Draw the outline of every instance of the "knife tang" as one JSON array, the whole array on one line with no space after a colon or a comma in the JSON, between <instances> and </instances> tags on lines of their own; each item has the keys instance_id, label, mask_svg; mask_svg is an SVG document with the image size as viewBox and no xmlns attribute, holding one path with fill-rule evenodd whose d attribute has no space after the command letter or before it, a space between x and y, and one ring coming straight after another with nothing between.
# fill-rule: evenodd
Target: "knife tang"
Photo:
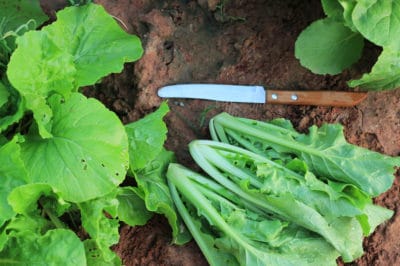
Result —
<instances>
[{"instance_id":1,"label":"knife tang","mask_svg":"<svg viewBox=\"0 0 400 266\"><path fill-rule=\"evenodd\" d=\"M367 97L367 92L354 92L332 91L295 91L273 90L268 89L266 102L272 104L312 105L317 106L323 106L346 107L353 106L359 103Z\"/></svg>"}]
</instances>

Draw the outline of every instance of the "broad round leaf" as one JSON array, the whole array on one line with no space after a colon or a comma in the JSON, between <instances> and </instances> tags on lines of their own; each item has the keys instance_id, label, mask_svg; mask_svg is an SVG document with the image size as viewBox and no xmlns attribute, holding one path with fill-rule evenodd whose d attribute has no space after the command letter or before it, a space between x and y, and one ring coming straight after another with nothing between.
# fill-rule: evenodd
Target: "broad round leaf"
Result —
<instances>
[{"instance_id":1,"label":"broad round leaf","mask_svg":"<svg viewBox=\"0 0 400 266\"><path fill-rule=\"evenodd\" d=\"M361 57L363 46L363 38L360 34L352 32L349 28L338 22L328 18L316 21L307 27L299 36L295 45L295 55L300 61L302 65L317 74L337 74L357 61Z\"/></svg>"},{"instance_id":2,"label":"broad round leaf","mask_svg":"<svg viewBox=\"0 0 400 266\"><path fill-rule=\"evenodd\" d=\"M77 70L76 83L77 87L91 85L95 83L103 77L111 73L117 73L122 71L124 63L138 60L142 55L143 51L140 40L137 36L126 33L118 24L114 18L107 13L101 5L89 4L88 5L76 7L69 7L57 13L57 21L51 25L43 29L48 34L58 47L74 56L74 62Z\"/></svg>"},{"instance_id":3,"label":"broad round leaf","mask_svg":"<svg viewBox=\"0 0 400 266\"><path fill-rule=\"evenodd\" d=\"M125 176L128 165L128 141L123 125L115 114L108 110L98 101L94 99L88 99L78 93L74 93L66 101L59 95L54 95L48 100L53 113L51 138L43 139L36 135L28 135L22 146L22 156L24 160L32 182L47 183L53 187L55 192L59 192L63 199L73 202L81 202L105 195L121 183Z\"/></svg>"},{"instance_id":4,"label":"broad round leaf","mask_svg":"<svg viewBox=\"0 0 400 266\"><path fill-rule=\"evenodd\" d=\"M382 46L387 46L395 50L400 50L400 4L398 0L386 0L382 1L374 0L358 0L353 12L352 17L354 24L360 33L366 38L376 44Z\"/></svg>"}]
</instances>

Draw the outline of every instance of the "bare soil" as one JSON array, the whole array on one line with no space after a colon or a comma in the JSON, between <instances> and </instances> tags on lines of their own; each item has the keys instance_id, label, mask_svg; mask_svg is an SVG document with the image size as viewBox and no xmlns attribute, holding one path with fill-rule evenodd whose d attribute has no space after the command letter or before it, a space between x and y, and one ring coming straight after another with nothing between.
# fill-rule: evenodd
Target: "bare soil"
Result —
<instances>
[{"instance_id":1,"label":"bare soil","mask_svg":"<svg viewBox=\"0 0 400 266\"><path fill-rule=\"evenodd\" d=\"M228 1L196 0L98 0L112 15L122 21L128 32L136 34L141 38L145 51L143 57L135 64L127 64L123 73L109 76L95 89L87 90L87 95L96 97L117 113L124 123L132 122L155 110L162 101L155 93L162 85L189 82L244 84L255 84L277 89L320 90L351 90L345 82L370 70L380 52L379 48L367 43L361 60L350 69L339 75L316 75L302 67L294 56L294 44L299 33L312 21L324 17L319 0L284 0L280 1L264 0ZM392 156L400 156L400 89L386 92L371 92L366 100L357 106L349 108L227 103L198 100L168 100L171 111L165 120L169 128L167 147L176 153L179 162L189 167L195 167L186 145L193 139L209 138L208 121L215 114L224 111L235 115L264 120L280 117L290 119L298 130L305 132L310 125L326 123L343 123L347 140L354 144ZM167 222L162 216L156 216L146 226L136 227L122 226L120 243L114 249L121 256L125 265L208 265L194 242L181 246L171 245L171 233ZM400 214L400 173L397 173L393 187L374 201L379 204L395 211L394 217L386 223L378 227L376 231L364 241L365 255L350 265L400 265Z\"/></svg>"}]
</instances>

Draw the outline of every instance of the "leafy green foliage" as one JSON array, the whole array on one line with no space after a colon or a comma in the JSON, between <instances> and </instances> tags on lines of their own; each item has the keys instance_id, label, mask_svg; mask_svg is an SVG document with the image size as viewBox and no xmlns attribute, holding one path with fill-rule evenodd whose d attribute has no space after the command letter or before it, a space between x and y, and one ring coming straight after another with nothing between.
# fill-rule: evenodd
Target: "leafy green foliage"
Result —
<instances>
[{"instance_id":1,"label":"leafy green foliage","mask_svg":"<svg viewBox=\"0 0 400 266\"><path fill-rule=\"evenodd\" d=\"M15 42L16 38L23 35L27 31L35 29L48 19L47 17L41 9L40 4L38 0L30 0L8 1L1 0L0 3L0 59L0 132L4 131L11 125L19 121L23 116L25 110L24 101L21 97L18 91L13 88L9 83L5 74L12 52L14 51L16 47Z\"/></svg>"},{"instance_id":2,"label":"leafy green foliage","mask_svg":"<svg viewBox=\"0 0 400 266\"><path fill-rule=\"evenodd\" d=\"M90 4L85 6L68 8L58 13L57 18L57 22L46 27L42 30L54 43L59 49L72 55L77 72L75 79L75 87L87 86L93 84L106 75L113 73L118 73L122 71L124 63L138 60L142 56L143 50L138 37L124 32L112 16L108 15L102 6Z\"/></svg>"},{"instance_id":3,"label":"leafy green foliage","mask_svg":"<svg viewBox=\"0 0 400 266\"><path fill-rule=\"evenodd\" d=\"M144 225L154 214L146 208L144 200L136 194L136 188L132 187L119 187L117 193L117 198L119 202L118 209L118 218L125 223L132 226L139 225Z\"/></svg>"},{"instance_id":4,"label":"leafy green foliage","mask_svg":"<svg viewBox=\"0 0 400 266\"><path fill-rule=\"evenodd\" d=\"M314 72L318 74L337 74L357 61L361 56L363 45L363 39L361 35L352 31L341 23L331 19L327 18L316 21L309 26L300 34L296 42L295 50L296 52L296 57L300 60L301 64Z\"/></svg>"},{"instance_id":5,"label":"leafy green foliage","mask_svg":"<svg viewBox=\"0 0 400 266\"><path fill-rule=\"evenodd\" d=\"M287 121L277 120L269 123L247 119L242 119L233 117L226 113L222 113L212 119L210 123L213 139L222 141L228 143L237 143L242 146L257 153L266 155L273 150L279 153L287 154L299 157L306 162L311 171L320 176L343 182L352 184L360 188L366 193L371 196L376 196L386 191L392 184L394 177L395 166L400 166L400 158L386 156L348 143L344 138L342 126L333 124L326 124L319 128L314 126L309 129L309 134L300 134L294 130L291 124Z\"/></svg>"},{"instance_id":6,"label":"leafy green foliage","mask_svg":"<svg viewBox=\"0 0 400 266\"><path fill-rule=\"evenodd\" d=\"M25 169L24 164L20 157L20 148L17 142L17 138L14 138L13 140L4 145L0 147L0 227L8 220L13 217L15 213L12 208L7 201L7 197L11 192L15 188L21 185L25 184L27 177L27 173Z\"/></svg>"},{"instance_id":7,"label":"leafy green foliage","mask_svg":"<svg viewBox=\"0 0 400 266\"><path fill-rule=\"evenodd\" d=\"M12 125L20 120L24 116L25 108L25 101L20 95L18 91L10 85L5 77L4 80L0 82L0 88L3 92L2 93L4 101L2 106L0 108L0 133L5 131Z\"/></svg>"},{"instance_id":8,"label":"leafy green foliage","mask_svg":"<svg viewBox=\"0 0 400 266\"><path fill-rule=\"evenodd\" d=\"M167 129L162 120L170 108L164 103L157 110L139 121L126 125L125 127L128 134L130 149L130 168L134 173L134 177L138 186L134 191L145 203L147 210L165 215L170 223L173 233L173 241L178 244L186 243L191 237L182 225L182 222L177 215L166 181L165 174L169 164L175 160L174 154L166 150L162 146L166 139ZM154 132L158 132L157 136Z\"/></svg>"},{"instance_id":9,"label":"leafy green foliage","mask_svg":"<svg viewBox=\"0 0 400 266\"><path fill-rule=\"evenodd\" d=\"M162 119L169 111L168 105L164 102L157 111L150 114L137 122L126 125L125 129L128 135L131 154L129 154L131 169L136 170L144 168L148 162L154 160L161 151L162 149L162 144L166 141L167 128ZM160 134L155 135L154 132L159 132Z\"/></svg>"},{"instance_id":10,"label":"leafy green foliage","mask_svg":"<svg viewBox=\"0 0 400 266\"><path fill-rule=\"evenodd\" d=\"M9 93L7 89L4 84L3 85L0 81L0 108L5 105L8 101Z\"/></svg>"},{"instance_id":11,"label":"leafy green foliage","mask_svg":"<svg viewBox=\"0 0 400 266\"><path fill-rule=\"evenodd\" d=\"M54 95L48 99L50 107L53 111L52 126L52 138L42 139L35 133L27 134L25 142L21 144L22 152L22 158L33 182L45 182L50 184L59 191L62 197L68 201L79 202L90 200L107 194L123 181L128 167L128 140L123 126L115 114L106 109L101 103L94 99L88 99L79 93L75 93L65 100L61 95Z\"/></svg>"},{"instance_id":12,"label":"leafy green foliage","mask_svg":"<svg viewBox=\"0 0 400 266\"><path fill-rule=\"evenodd\" d=\"M336 257L341 256L344 262L351 262L363 254L363 237L372 234L376 227L392 217L393 211L373 204L372 197L377 196L389 188L393 181L395 167L400 166L400 158L387 156L349 144L344 138L341 125L324 125L319 128L312 126L307 134L302 134L296 131L288 120L280 119L264 122L231 116L225 113L221 113L210 120L210 132L214 141L204 140L194 140L189 145L190 154L204 172L217 182L189 170L177 164L170 164L167 174L168 183L174 201L186 225L211 265L227 264L232 265L335 265Z\"/></svg>"},{"instance_id":13,"label":"leafy green foliage","mask_svg":"<svg viewBox=\"0 0 400 266\"><path fill-rule=\"evenodd\" d=\"M45 22L48 18L41 9L39 0L23 0L13 1L1 0L0 4L0 68L2 72L9 60L11 54L15 48L15 37L23 35L27 31L35 29Z\"/></svg>"},{"instance_id":14,"label":"leafy green foliage","mask_svg":"<svg viewBox=\"0 0 400 266\"><path fill-rule=\"evenodd\" d=\"M190 236L182 225L182 222L179 218L174 207L174 203L167 185L165 174L169 164L175 160L173 153L163 149L159 155L149 164L145 168L138 171L135 177L138 187L137 193L142 197L146 204L146 208L150 211L162 214L164 214L168 220L173 232L173 242L177 244L183 244L190 240Z\"/></svg>"},{"instance_id":15,"label":"leafy green foliage","mask_svg":"<svg viewBox=\"0 0 400 266\"><path fill-rule=\"evenodd\" d=\"M306 28L299 36L296 42L295 53L301 64L315 73L322 74L337 74L357 61L361 54L362 44L362 37L377 45L382 47L383 51L377 62L373 68L370 74L364 74L361 79L349 81L349 86L370 90L381 90L394 89L400 86L398 67L400 59L399 53L400 49L400 38L398 32L400 32L400 22L399 18L400 10L400 5L395 1L379 1L375 0L371 1L363 0L337 0L333 1L325 0L321 0L323 8L327 18L313 23Z\"/></svg>"},{"instance_id":16,"label":"leafy green foliage","mask_svg":"<svg viewBox=\"0 0 400 266\"><path fill-rule=\"evenodd\" d=\"M91 4L86 6L66 8L57 14L57 21L39 31L31 31L17 39L18 47L14 53L8 66L7 75L11 83L25 97L27 108L33 112L41 136L45 138L51 137L51 127L50 122L53 113L46 101L47 97L56 92L66 97L82 86L92 85L107 74L121 71L125 62L135 61L141 57L143 51L138 37L130 35L123 31L112 17L108 15L102 6Z\"/></svg>"},{"instance_id":17,"label":"leafy green foliage","mask_svg":"<svg viewBox=\"0 0 400 266\"><path fill-rule=\"evenodd\" d=\"M117 258L116 254L110 250L110 246L117 244L119 240L119 219L116 218L119 201L116 198L116 190L104 197L80 203L79 206L81 213L82 225L95 243L101 254L104 261L115 261ZM107 213L111 217L107 217L103 213Z\"/></svg>"},{"instance_id":18,"label":"leafy green foliage","mask_svg":"<svg viewBox=\"0 0 400 266\"><path fill-rule=\"evenodd\" d=\"M335 260L338 255L334 248L321 237L310 232L294 224L280 219L274 216L268 215L260 209L252 207L220 185L176 164L170 164L167 175L173 197L179 211L207 259L210 265L336 265Z\"/></svg>"},{"instance_id":19,"label":"leafy green foliage","mask_svg":"<svg viewBox=\"0 0 400 266\"><path fill-rule=\"evenodd\" d=\"M399 17L400 11L400 4L396 1L376 1L358 0L353 12L352 17L355 25L359 32L367 39L380 46L390 48L398 51L400 48L400 35L398 34L400 27L400 21Z\"/></svg>"},{"instance_id":20,"label":"leafy green foliage","mask_svg":"<svg viewBox=\"0 0 400 266\"><path fill-rule=\"evenodd\" d=\"M95 99L89 99L79 92L80 87L97 83L103 76L121 71L124 63L138 60L143 52L139 38L123 31L115 20L99 5L89 4L66 8L57 14L57 21L37 31L28 31L14 40L17 46L11 57L6 57L7 73L1 69L0 98L0 264L89 265L121 265L121 259L109 248L118 242L120 221L124 221L133 226L146 223L154 211L166 214L173 225L176 239L182 234L171 198L157 193L168 190L162 172L173 157L172 153L163 150L167 130L162 118L169 111L166 103L143 123L139 121L125 128L116 115ZM129 173L138 177L138 186L119 187L124 180L129 167L130 155L139 158L137 154L143 155L144 159L137 159ZM20 0L15 6L22 2L33 4L38 2ZM157 182L162 184L158 190Z\"/></svg>"},{"instance_id":21,"label":"leafy green foliage","mask_svg":"<svg viewBox=\"0 0 400 266\"><path fill-rule=\"evenodd\" d=\"M241 197L243 202L248 202L249 206L267 213L276 215L282 219L296 224L320 235L338 251L346 263L361 256L363 252L362 247L363 236L372 233L376 226L391 217L393 212L372 204L372 200L357 187L349 184L332 181L325 182L317 178L312 172L308 171L305 163L297 159L282 164L281 160L272 161L266 157L229 144L212 141L197 140L190 143L190 151L197 164L208 174L223 186Z\"/></svg>"},{"instance_id":22,"label":"leafy green foliage","mask_svg":"<svg viewBox=\"0 0 400 266\"><path fill-rule=\"evenodd\" d=\"M366 73L359 79L350 81L349 85L353 87L361 86L362 87L369 90L391 89L399 86L400 82L400 63L399 65L400 57L400 51L395 51L388 48L385 48L380 55L376 63L373 67L370 73ZM388 73L392 74L388 77Z\"/></svg>"},{"instance_id":23,"label":"leafy green foliage","mask_svg":"<svg viewBox=\"0 0 400 266\"><path fill-rule=\"evenodd\" d=\"M11 237L7 245L0 253L0 265L23 265L25 264L34 265L44 264L47 265L86 265L86 259L83 247L83 243L80 240L72 231L63 229L55 229L47 232L45 235L41 236L31 232L25 232ZM15 248L17 247L24 247L22 248Z\"/></svg>"}]
</instances>

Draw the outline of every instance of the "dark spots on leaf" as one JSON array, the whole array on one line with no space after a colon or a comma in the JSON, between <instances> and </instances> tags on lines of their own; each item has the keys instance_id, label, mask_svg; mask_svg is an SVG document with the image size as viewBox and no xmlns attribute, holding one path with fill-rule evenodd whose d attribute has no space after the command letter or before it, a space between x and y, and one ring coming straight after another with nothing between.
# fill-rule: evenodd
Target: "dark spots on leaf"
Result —
<instances>
[{"instance_id":1,"label":"dark spots on leaf","mask_svg":"<svg viewBox=\"0 0 400 266\"><path fill-rule=\"evenodd\" d=\"M103 163L100 164L102 165L100 166L105 167L105 164Z\"/></svg>"},{"instance_id":2,"label":"dark spots on leaf","mask_svg":"<svg viewBox=\"0 0 400 266\"><path fill-rule=\"evenodd\" d=\"M60 104L64 104L65 103L65 99L63 98L60 99Z\"/></svg>"},{"instance_id":3,"label":"dark spots on leaf","mask_svg":"<svg viewBox=\"0 0 400 266\"><path fill-rule=\"evenodd\" d=\"M86 160L82 158L81 161L81 162L83 165L83 170L87 170L87 167Z\"/></svg>"},{"instance_id":4,"label":"dark spots on leaf","mask_svg":"<svg viewBox=\"0 0 400 266\"><path fill-rule=\"evenodd\" d=\"M119 173L117 172L114 174L117 176L119 176Z\"/></svg>"}]
</instances>

